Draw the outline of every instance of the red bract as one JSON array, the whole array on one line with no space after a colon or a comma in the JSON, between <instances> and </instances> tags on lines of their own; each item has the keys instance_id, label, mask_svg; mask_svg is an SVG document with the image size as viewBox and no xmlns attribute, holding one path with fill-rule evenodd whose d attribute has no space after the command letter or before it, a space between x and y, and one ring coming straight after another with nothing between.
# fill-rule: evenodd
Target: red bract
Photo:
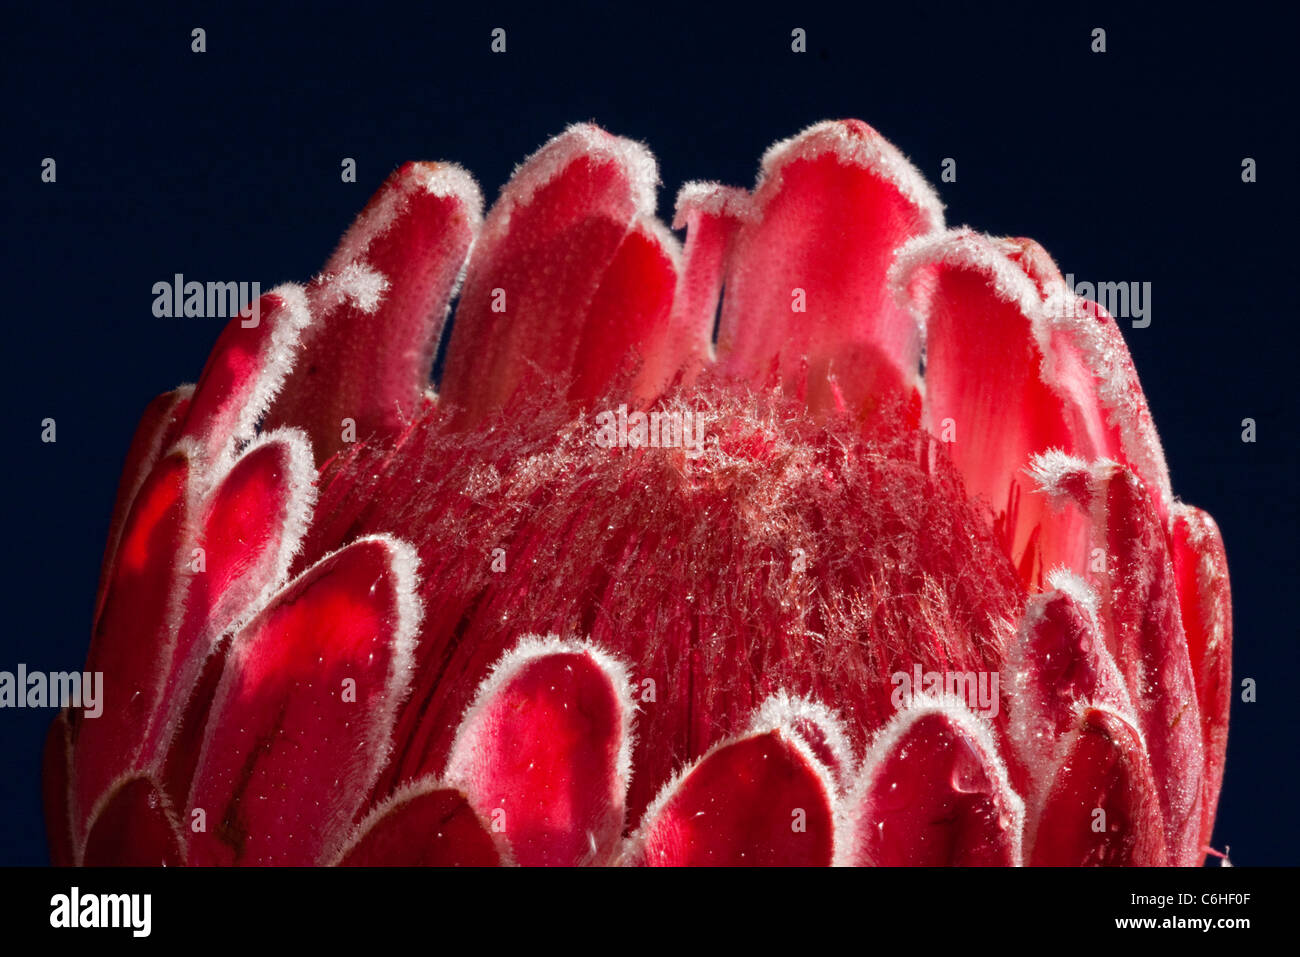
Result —
<instances>
[{"instance_id":1,"label":"red bract","mask_svg":"<svg viewBox=\"0 0 1300 957\"><path fill-rule=\"evenodd\" d=\"M1143 393L1114 318L1073 294L1037 244L943 229L941 204L901 154L862 122L822 123L770 149L754 192L690 183L677 199L685 249L654 217L656 164L642 146L581 125L552 140L520 168L484 220L476 185L456 166L411 163L392 175L309 287L281 286L223 332L199 381L153 402L130 449L110 535L87 669L105 673L104 715L61 714L47 742L46 798L54 859L60 863L339 864L1197 864L1205 855L1223 771L1230 674L1230 598L1222 541L1210 517L1175 500ZM456 287L461 286L440 395L429 391L430 369Z\"/></svg>"}]
</instances>

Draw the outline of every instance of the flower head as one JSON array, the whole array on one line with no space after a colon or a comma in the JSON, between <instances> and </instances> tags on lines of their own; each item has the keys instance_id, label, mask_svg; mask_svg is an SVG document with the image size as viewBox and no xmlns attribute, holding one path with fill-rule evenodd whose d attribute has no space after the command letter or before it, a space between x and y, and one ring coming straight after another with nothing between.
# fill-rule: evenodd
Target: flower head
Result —
<instances>
[{"instance_id":1,"label":"flower head","mask_svg":"<svg viewBox=\"0 0 1300 957\"><path fill-rule=\"evenodd\" d=\"M642 145L575 125L523 163L485 219L474 180L451 164L407 164L389 178L309 287L280 286L223 331L198 383L154 400L129 451L106 554L88 667L106 674L109 699L99 719L65 711L47 743L46 798L55 860L91 863L1197 864L1205 855L1223 772L1231 643L1230 600L1222 541L1210 517L1176 500L1142 389L1114 318L1070 290L1041 246L944 228L941 203L902 155L865 123L822 122L769 150L753 192L696 182L680 191L674 227L686 230L685 248L654 216L657 165ZM458 299L438 395L428 381L452 299Z\"/></svg>"}]
</instances>

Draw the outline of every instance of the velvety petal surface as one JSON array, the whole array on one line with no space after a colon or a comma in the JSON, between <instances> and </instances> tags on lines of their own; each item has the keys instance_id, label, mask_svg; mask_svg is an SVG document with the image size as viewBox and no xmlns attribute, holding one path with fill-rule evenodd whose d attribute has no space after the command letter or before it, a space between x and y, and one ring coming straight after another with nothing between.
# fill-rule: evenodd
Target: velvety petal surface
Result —
<instances>
[{"instance_id":1,"label":"velvety petal surface","mask_svg":"<svg viewBox=\"0 0 1300 957\"><path fill-rule=\"evenodd\" d=\"M206 812L207 828L189 834L190 861L199 864L313 864L332 859L341 847L389 748L394 709L408 687L413 641L420 613L414 598L416 560L408 547L390 538L368 538L357 541L317 564L289 586L234 640L214 702L188 806Z\"/></svg>"},{"instance_id":2,"label":"velvety petal surface","mask_svg":"<svg viewBox=\"0 0 1300 957\"><path fill-rule=\"evenodd\" d=\"M1097 617L1098 596L1082 579L1060 570L1052 576L1053 590L1031 597L1021 629L1008 660L1009 678L1003 688L1003 703L1015 752L1007 759L1017 758L1024 766L1024 778L1042 787L1050 783L1055 748L1061 736L1075 723L1079 704L1105 704L1120 713L1131 714L1132 706L1125 683L1108 650Z\"/></svg>"},{"instance_id":3,"label":"velvety petal surface","mask_svg":"<svg viewBox=\"0 0 1300 957\"><path fill-rule=\"evenodd\" d=\"M461 791L424 779L396 794L377 808L362 823L338 862L340 866L467 867L496 866L502 863L501 853L487 828Z\"/></svg>"},{"instance_id":4,"label":"velvety petal surface","mask_svg":"<svg viewBox=\"0 0 1300 957\"><path fill-rule=\"evenodd\" d=\"M527 639L497 664L462 723L450 755L445 778L463 789L480 816L505 833L517 862L523 865L570 865L610 861L624 824L624 801L630 770L632 704L628 696L626 672L617 662L587 645L553 639Z\"/></svg>"},{"instance_id":5,"label":"velvety petal surface","mask_svg":"<svg viewBox=\"0 0 1300 957\"><path fill-rule=\"evenodd\" d=\"M519 168L489 213L470 264L451 334L440 397L461 410L460 424L470 425L501 406L533 374L569 382L588 360L609 361L580 351L585 336L651 349L650 341L667 333L661 286L666 279L661 236L645 224L653 214L657 167L646 148L589 125L575 125L545 145ZM648 304L640 301L641 289L630 290L633 299L613 303L615 316L599 315L593 310L610 267L614 266L606 306L614 288L638 275L649 281ZM639 223L640 238L628 237ZM589 394L590 382L579 390Z\"/></svg>"},{"instance_id":6,"label":"velvety petal surface","mask_svg":"<svg viewBox=\"0 0 1300 957\"><path fill-rule=\"evenodd\" d=\"M167 668L167 676L143 752L143 766L156 768L180 720L204 662L221 637L261 606L285 580L291 558L307 524L314 495L315 468L306 438L294 429L265 434L239 458L219 480L202 505L193 549L183 559L187 593Z\"/></svg>"},{"instance_id":7,"label":"velvety petal surface","mask_svg":"<svg viewBox=\"0 0 1300 957\"><path fill-rule=\"evenodd\" d=\"M831 864L835 848L834 787L830 776L799 737L788 729L774 728L720 743L668 787L649 808L630 852L630 862L650 866L811 866Z\"/></svg>"},{"instance_id":8,"label":"velvety petal surface","mask_svg":"<svg viewBox=\"0 0 1300 957\"><path fill-rule=\"evenodd\" d=\"M1136 728L1112 712L1091 708L1083 712L1062 744L1062 757L1048 779L1050 787L1037 820L1030 864L1042 866L1161 866L1168 863L1164 837L1164 825L1151 768Z\"/></svg>"},{"instance_id":9,"label":"velvety petal surface","mask_svg":"<svg viewBox=\"0 0 1300 957\"><path fill-rule=\"evenodd\" d=\"M849 805L856 821L855 844L850 851L850 863L879 866L1011 866L1020 864L1023 803L1011 788L991 735L959 704L922 701L902 713L882 731L864 765Z\"/></svg>"},{"instance_id":10,"label":"velvety petal surface","mask_svg":"<svg viewBox=\"0 0 1300 957\"><path fill-rule=\"evenodd\" d=\"M123 527L142 484L164 452L170 449L187 414L194 390L194 386L184 386L156 397L146 408L129 447L114 503L103 561L94 617L97 626L106 593L116 568L116 555Z\"/></svg>"},{"instance_id":11,"label":"velvety petal surface","mask_svg":"<svg viewBox=\"0 0 1300 957\"><path fill-rule=\"evenodd\" d=\"M1205 756L1197 692L1183 628L1177 581L1157 505L1143 483L1127 468L1102 469L1097 470L1094 526L1106 536L1097 540L1106 550L1107 574L1102 577L1102 618L1114 658L1126 680L1147 747L1166 822L1166 840L1172 864L1186 866L1200 861Z\"/></svg>"},{"instance_id":12,"label":"velvety petal surface","mask_svg":"<svg viewBox=\"0 0 1300 957\"><path fill-rule=\"evenodd\" d=\"M181 827L169 802L158 785L147 776L130 776L116 782L91 816L82 864L90 867L113 866L176 866L185 863Z\"/></svg>"},{"instance_id":13,"label":"velvety petal surface","mask_svg":"<svg viewBox=\"0 0 1300 957\"><path fill-rule=\"evenodd\" d=\"M188 540L191 517L192 454L185 448L179 448L158 463L140 489L125 524L103 610L93 635L85 671L104 673L104 712L95 719L83 718L78 711L71 714L74 746L76 813L79 824L76 833L83 833L85 818L113 779L134 765L152 714L157 705L170 656L176 622L183 545Z\"/></svg>"},{"instance_id":14,"label":"velvety petal surface","mask_svg":"<svg viewBox=\"0 0 1300 957\"><path fill-rule=\"evenodd\" d=\"M669 334L670 342L664 354L677 360L674 364L647 371L657 385L665 385L680 368L689 381L702 366L713 359L713 339L724 279L730 264L736 238L742 225L753 217L753 207L747 191L715 183L691 182L684 185L678 194L673 228L687 231L680 275L673 303Z\"/></svg>"},{"instance_id":15,"label":"velvety petal surface","mask_svg":"<svg viewBox=\"0 0 1300 957\"><path fill-rule=\"evenodd\" d=\"M407 163L394 172L371 200L310 289L313 322L303 335L303 349L267 422L273 426L300 426L307 431L320 462L343 446L344 419L352 419L357 437L398 431L414 416L429 385L429 376L448 309L481 220L482 198L476 183L462 168L451 164Z\"/></svg>"},{"instance_id":16,"label":"velvety petal surface","mask_svg":"<svg viewBox=\"0 0 1300 957\"><path fill-rule=\"evenodd\" d=\"M865 418L884 399L909 401L919 373L921 331L913 314L895 301L886 278L896 249L912 238L942 227L942 207L930 188L896 148L863 122L848 120L818 124L772 147L763 158L761 175L753 196L753 219L742 226L728 267L717 351L725 369L765 387L774 371L784 386L805 394L812 408L840 407Z\"/></svg>"},{"instance_id":17,"label":"velvety petal surface","mask_svg":"<svg viewBox=\"0 0 1300 957\"><path fill-rule=\"evenodd\" d=\"M568 394L577 403L588 403L599 397L620 373L636 367L642 398L654 398L664 383L665 374L680 367L687 356L673 353L669 339L669 321L677 280L677 241L653 220L639 220L622 240L593 297L579 343L578 356Z\"/></svg>"},{"instance_id":18,"label":"velvety petal surface","mask_svg":"<svg viewBox=\"0 0 1300 957\"><path fill-rule=\"evenodd\" d=\"M300 337L311 318L307 298L302 288L288 283L262 296L255 307L231 319L215 344L198 383L184 423L182 434L196 441L210 467L219 468L218 459L233 454L239 444L253 440L259 422L283 384L294 361Z\"/></svg>"},{"instance_id":19,"label":"velvety petal surface","mask_svg":"<svg viewBox=\"0 0 1300 957\"><path fill-rule=\"evenodd\" d=\"M1035 484L1026 471L1033 455L1055 449L1092 455L1086 436L1076 434L1068 405L1043 375L1044 350L1050 348L1040 292L1021 267L1008 257L1006 244L961 229L916 241L900 252L893 281L926 319L926 420L962 473L969 494L987 504L995 529L1028 587L1043 589L1048 571L1058 563L1082 571L1084 537L1076 520L1074 534L1044 535L1043 528L1056 522L1047 498L1035 494Z\"/></svg>"},{"instance_id":20,"label":"velvety petal surface","mask_svg":"<svg viewBox=\"0 0 1300 957\"><path fill-rule=\"evenodd\" d=\"M1194 507L1178 504L1174 508L1172 550L1183 623L1199 706L1205 762L1201 841L1203 847L1209 843L1224 772L1230 707L1233 693L1231 664L1232 616L1230 582L1223 539L1212 517Z\"/></svg>"}]
</instances>

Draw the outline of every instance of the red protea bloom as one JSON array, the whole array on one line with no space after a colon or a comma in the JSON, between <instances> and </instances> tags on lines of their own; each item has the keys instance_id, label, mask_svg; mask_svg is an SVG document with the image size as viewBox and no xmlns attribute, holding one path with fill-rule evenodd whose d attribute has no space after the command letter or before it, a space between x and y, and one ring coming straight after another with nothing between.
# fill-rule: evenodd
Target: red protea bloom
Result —
<instances>
[{"instance_id":1,"label":"red protea bloom","mask_svg":"<svg viewBox=\"0 0 1300 957\"><path fill-rule=\"evenodd\" d=\"M224 331L198 383L155 400L129 452L107 552L87 669L106 675L103 716L60 715L48 740L46 790L54 859L79 863L529 863L1198 864L1205 854L1223 771L1230 662L1230 601L1221 537L1208 516L1175 500L1151 417L1115 320L1071 292L1037 244L943 229L940 203L906 159L867 125L822 123L770 149L754 192L691 183L677 199L685 249L653 218L657 168L645 148L586 125L570 128L522 165L482 224L478 188L457 166L411 163L392 175L309 288L280 287ZM446 314L463 278L439 396L427 384Z\"/></svg>"}]
</instances>

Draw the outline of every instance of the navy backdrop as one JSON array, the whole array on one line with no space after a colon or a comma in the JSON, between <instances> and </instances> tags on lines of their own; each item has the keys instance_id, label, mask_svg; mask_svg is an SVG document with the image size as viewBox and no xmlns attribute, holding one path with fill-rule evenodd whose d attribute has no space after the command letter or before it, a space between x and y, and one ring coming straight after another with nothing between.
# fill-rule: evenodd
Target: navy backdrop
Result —
<instances>
[{"instance_id":1,"label":"navy backdrop","mask_svg":"<svg viewBox=\"0 0 1300 957\"><path fill-rule=\"evenodd\" d=\"M1152 282L1151 327L1126 331L1181 497L1212 512L1226 535L1235 602L1235 676L1259 681L1258 702L1234 701L1227 772L1215 842L1239 864L1300 863L1294 702L1299 671L1293 606L1296 572L1294 306L1290 301L1295 169L1293 54L1281 25L1246 4L1196 20L1127 11L976 10L824 9L805 2L770 12L613 5L546 12L487 5L388 7L370 2L340 6L295 4L293 11L214 4L152 13L51 7L7 21L3 43L6 355L4 374L5 613L0 621L0 669L79 669L84 659L99 561L122 458L142 407L154 395L197 377L222 320L153 318L151 285L178 272L209 279L308 280L382 177L405 159L454 159L474 172L489 199L525 155L571 121L588 120L650 144L661 164L663 217L683 180L712 179L750 186L765 147L818 119L854 115L874 125L907 153L943 196L949 223L1037 238L1077 278ZM0 864L47 862L39 793L39 756L50 712L0 711ZM489 32L507 28L508 53L492 55ZM958 160L958 182L938 182L944 156ZM341 158L357 159L358 183L340 182ZM40 421L57 419L58 443L42 444ZM807 30L807 53L790 52L791 28ZM42 158L57 159L57 183L40 182ZM191 53L191 28L207 30L207 53ZM1095 26L1107 29L1107 53L1089 52ZM1241 160L1257 159L1258 183L1242 183ZM1258 442L1241 442L1244 417L1257 421Z\"/></svg>"}]
</instances>

